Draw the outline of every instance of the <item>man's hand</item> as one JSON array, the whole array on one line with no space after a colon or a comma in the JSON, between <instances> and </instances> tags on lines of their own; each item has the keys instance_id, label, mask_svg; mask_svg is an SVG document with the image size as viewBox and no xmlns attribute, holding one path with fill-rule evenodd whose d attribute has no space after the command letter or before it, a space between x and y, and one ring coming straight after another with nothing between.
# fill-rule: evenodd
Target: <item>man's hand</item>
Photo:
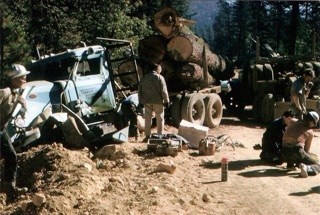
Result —
<instances>
[{"instance_id":1,"label":"man's hand","mask_svg":"<svg viewBox=\"0 0 320 215\"><path fill-rule=\"evenodd\" d=\"M310 90L314 85L313 82L309 82L307 85L307 86Z\"/></svg>"},{"instance_id":2,"label":"man's hand","mask_svg":"<svg viewBox=\"0 0 320 215\"><path fill-rule=\"evenodd\" d=\"M17 100L17 102L21 104L24 108L27 108L26 101L25 103L25 99L20 96L19 96Z\"/></svg>"}]
</instances>

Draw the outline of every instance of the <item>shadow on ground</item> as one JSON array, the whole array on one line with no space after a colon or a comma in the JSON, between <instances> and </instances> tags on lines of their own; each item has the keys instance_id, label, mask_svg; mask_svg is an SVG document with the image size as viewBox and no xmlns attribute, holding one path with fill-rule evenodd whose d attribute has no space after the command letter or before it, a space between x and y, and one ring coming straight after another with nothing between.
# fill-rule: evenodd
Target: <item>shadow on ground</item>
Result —
<instances>
[{"instance_id":1,"label":"shadow on ground","mask_svg":"<svg viewBox=\"0 0 320 215\"><path fill-rule=\"evenodd\" d=\"M267 125L267 123L258 122L254 119L252 109L250 107L243 110L243 111L239 113L237 111L236 113L229 110L225 108L223 110L223 117L221 121L220 125L240 125L244 126L244 125L251 128L262 127L266 127Z\"/></svg>"},{"instance_id":2,"label":"shadow on ground","mask_svg":"<svg viewBox=\"0 0 320 215\"><path fill-rule=\"evenodd\" d=\"M307 195L317 193L315 194L320 194L320 186L315 186L317 187L313 187L309 190L304 192L298 192L289 194L289 195L294 196L305 196Z\"/></svg>"},{"instance_id":3,"label":"shadow on ground","mask_svg":"<svg viewBox=\"0 0 320 215\"><path fill-rule=\"evenodd\" d=\"M273 166L260 159L254 159L252 160L244 160L230 161L228 164L228 169L232 171L243 170L248 167L257 166ZM221 163L219 162L215 163L209 162L208 163L204 165L206 169L207 168L216 169L221 168Z\"/></svg>"}]
</instances>

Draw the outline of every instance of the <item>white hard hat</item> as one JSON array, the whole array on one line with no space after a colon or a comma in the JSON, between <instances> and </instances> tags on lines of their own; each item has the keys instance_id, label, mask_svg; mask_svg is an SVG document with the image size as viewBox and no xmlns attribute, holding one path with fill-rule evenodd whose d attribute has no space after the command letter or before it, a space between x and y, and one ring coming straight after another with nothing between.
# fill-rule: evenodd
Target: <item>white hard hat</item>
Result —
<instances>
[{"instance_id":1,"label":"white hard hat","mask_svg":"<svg viewBox=\"0 0 320 215\"><path fill-rule=\"evenodd\" d=\"M318 113L314 111L310 111L308 114L311 116L316 124L319 122L319 114Z\"/></svg>"},{"instance_id":2,"label":"white hard hat","mask_svg":"<svg viewBox=\"0 0 320 215\"><path fill-rule=\"evenodd\" d=\"M6 75L7 77L12 79L15 78L23 76L29 74L30 72L26 70L26 69L23 65L17 64L13 64L12 66L12 70L7 73Z\"/></svg>"}]
</instances>

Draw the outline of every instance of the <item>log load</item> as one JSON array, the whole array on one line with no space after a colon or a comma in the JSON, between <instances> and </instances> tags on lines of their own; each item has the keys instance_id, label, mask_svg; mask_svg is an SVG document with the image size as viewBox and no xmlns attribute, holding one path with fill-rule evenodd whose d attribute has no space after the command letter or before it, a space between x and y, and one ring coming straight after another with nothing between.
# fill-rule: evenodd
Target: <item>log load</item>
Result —
<instances>
[{"instance_id":1,"label":"log load","mask_svg":"<svg viewBox=\"0 0 320 215\"><path fill-rule=\"evenodd\" d=\"M121 76L121 75L119 76L121 81L124 86L132 86L136 84L137 84L137 80L136 73L132 72L136 70L134 61L130 60L127 61L125 61L119 65L118 69L118 73L120 74L124 74ZM139 79L139 81L143 74L143 72L141 66L137 65Z\"/></svg>"},{"instance_id":2,"label":"log load","mask_svg":"<svg viewBox=\"0 0 320 215\"><path fill-rule=\"evenodd\" d=\"M169 39L170 39L178 35L179 35L181 27L183 26L187 26L194 25L195 21L182 18L178 12L173 8L169 7L166 7L161 10L156 13L155 12L154 19L153 17L155 27L164 38Z\"/></svg>"},{"instance_id":3,"label":"log load","mask_svg":"<svg viewBox=\"0 0 320 215\"><path fill-rule=\"evenodd\" d=\"M138 54L139 58L138 62L145 72L147 65L156 63L162 65L162 74L166 81L170 92L197 89L211 85L219 84L219 80L227 80L234 76L233 69L230 63L221 56L216 54L211 51L209 46L200 38L191 31L187 26L194 24L194 21L182 18L176 10L170 7L166 7L155 14L154 19L155 28L159 31L160 35L152 35L144 38L139 41L138 50ZM118 71L125 73L125 70L131 70L131 66L121 66ZM131 85L130 80L124 80L124 85Z\"/></svg>"},{"instance_id":4,"label":"log load","mask_svg":"<svg viewBox=\"0 0 320 215\"><path fill-rule=\"evenodd\" d=\"M195 35L185 35L183 36L177 36L171 39L167 46L167 51L170 57L178 61L182 61L194 63L201 65L203 65L203 48L204 42L200 38ZM208 65L209 72L216 70L224 71L226 68L226 63L224 59L217 55L212 52L207 48L206 53L207 67Z\"/></svg>"},{"instance_id":5,"label":"log load","mask_svg":"<svg viewBox=\"0 0 320 215\"><path fill-rule=\"evenodd\" d=\"M139 41L138 50L139 56L143 61L151 63L155 63L159 64L163 59L166 53L167 46L167 42L164 38L159 35L153 35L145 38Z\"/></svg>"}]
</instances>

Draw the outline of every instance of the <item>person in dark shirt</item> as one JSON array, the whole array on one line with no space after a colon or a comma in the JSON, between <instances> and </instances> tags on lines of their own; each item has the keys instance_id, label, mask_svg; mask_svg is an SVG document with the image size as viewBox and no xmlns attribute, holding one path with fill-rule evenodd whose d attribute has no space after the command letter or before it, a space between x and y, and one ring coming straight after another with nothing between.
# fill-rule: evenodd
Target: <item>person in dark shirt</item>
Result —
<instances>
[{"instance_id":1,"label":"person in dark shirt","mask_svg":"<svg viewBox=\"0 0 320 215\"><path fill-rule=\"evenodd\" d=\"M134 93L130 95L125 99L124 99L121 105L121 109L123 117L123 120L124 126L128 126L129 124L129 137L138 137L139 131L138 133L137 120L138 115L143 115L143 109L139 104L139 102L138 93Z\"/></svg>"},{"instance_id":2,"label":"person in dark shirt","mask_svg":"<svg viewBox=\"0 0 320 215\"><path fill-rule=\"evenodd\" d=\"M283 163L282 152L282 141L283 135L288 124L289 124L294 121L296 121L295 117L295 113L291 110L288 110L283 113L282 117L280 117L274 120L267 128L263 135L262 142L262 152L260 153L260 157L262 160L276 164L281 164Z\"/></svg>"}]
</instances>

